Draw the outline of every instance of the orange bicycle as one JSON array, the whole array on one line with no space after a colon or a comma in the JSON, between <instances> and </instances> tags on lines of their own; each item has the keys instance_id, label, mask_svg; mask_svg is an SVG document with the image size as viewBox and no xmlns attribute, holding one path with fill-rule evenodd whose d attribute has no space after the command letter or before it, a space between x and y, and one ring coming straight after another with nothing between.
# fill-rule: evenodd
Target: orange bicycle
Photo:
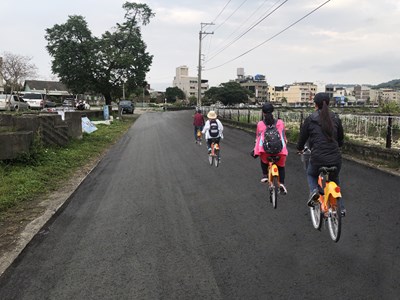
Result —
<instances>
[{"instance_id":1,"label":"orange bicycle","mask_svg":"<svg viewBox=\"0 0 400 300\"><path fill-rule=\"evenodd\" d=\"M218 167L220 160L220 147L218 142L214 141L212 141L211 146L211 151L209 154L209 162L211 166L214 164L216 168L217 167Z\"/></svg>"},{"instance_id":2,"label":"orange bicycle","mask_svg":"<svg viewBox=\"0 0 400 300\"><path fill-rule=\"evenodd\" d=\"M320 230L322 223L323 219L327 221L330 235L331 239L335 242L339 241L341 233L341 223L342 219L341 204L341 190L339 186L334 182L329 180L329 173L336 171L336 167L321 167L319 170L318 184L320 192L320 195L317 203L314 203L314 207L310 207L311 218L314 228Z\"/></svg>"},{"instance_id":3,"label":"orange bicycle","mask_svg":"<svg viewBox=\"0 0 400 300\"><path fill-rule=\"evenodd\" d=\"M202 145L202 133L200 129L197 129L196 136L196 143L199 143L197 144Z\"/></svg>"},{"instance_id":4,"label":"orange bicycle","mask_svg":"<svg viewBox=\"0 0 400 300\"><path fill-rule=\"evenodd\" d=\"M274 209L278 208L277 207L278 194L280 185L279 175L279 171L277 165L275 164L279 161L280 157L281 156L269 156L268 159L268 185L270 201L272 204Z\"/></svg>"},{"instance_id":5,"label":"orange bicycle","mask_svg":"<svg viewBox=\"0 0 400 300\"><path fill-rule=\"evenodd\" d=\"M341 189L334 181L329 181L329 174L336 171L337 167L321 167L319 170L318 182L319 194L318 202L314 203L314 207L310 207L311 220L314 228L320 231L322 224L322 220L324 220L328 223L328 227L331 239L335 242L339 241L341 233L342 221L341 200L342 202ZM306 147L300 154L306 170L307 169L311 155L311 150Z\"/></svg>"}]
</instances>

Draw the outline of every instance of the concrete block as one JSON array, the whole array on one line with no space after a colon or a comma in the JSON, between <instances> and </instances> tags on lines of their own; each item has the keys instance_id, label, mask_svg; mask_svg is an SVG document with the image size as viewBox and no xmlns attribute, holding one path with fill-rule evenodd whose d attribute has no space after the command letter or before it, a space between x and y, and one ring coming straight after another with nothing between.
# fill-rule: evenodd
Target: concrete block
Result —
<instances>
[{"instance_id":1,"label":"concrete block","mask_svg":"<svg viewBox=\"0 0 400 300\"><path fill-rule=\"evenodd\" d=\"M0 133L0 160L11 159L18 157L18 155L25 153L29 153L30 148L33 142L33 131L20 131L18 132L4 132Z\"/></svg>"}]
</instances>

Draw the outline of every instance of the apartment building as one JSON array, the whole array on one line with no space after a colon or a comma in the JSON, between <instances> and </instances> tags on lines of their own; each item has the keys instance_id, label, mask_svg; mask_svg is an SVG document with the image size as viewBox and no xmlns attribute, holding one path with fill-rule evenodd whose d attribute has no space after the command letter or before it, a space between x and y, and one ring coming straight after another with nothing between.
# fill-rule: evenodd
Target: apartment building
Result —
<instances>
[{"instance_id":1,"label":"apartment building","mask_svg":"<svg viewBox=\"0 0 400 300\"><path fill-rule=\"evenodd\" d=\"M276 87L271 86L268 90L269 98L271 102L286 102L290 104L307 104L312 103L313 98L317 91L317 85L311 82L295 82L295 83L283 86L274 86Z\"/></svg>"},{"instance_id":2,"label":"apartment building","mask_svg":"<svg viewBox=\"0 0 400 300\"><path fill-rule=\"evenodd\" d=\"M253 92L254 97L249 100L254 103L261 103L269 101L268 94L268 84L265 79L265 75L259 74L254 75L256 76L245 76L244 69L239 67L237 70L237 78L234 80L237 82L244 88Z\"/></svg>"},{"instance_id":3,"label":"apartment building","mask_svg":"<svg viewBox=\"0 0 400 300\"><path fill-rule=\"evenodd\" d=\"M383 88L379 89L371 89L369 94L370 96L370 103L376 104L383 101L385 102L390 101L394 101L400 103L400 91L398 90L387 88Z\"/></svg>"},{"instance_id":4,"label":"apartment building","mask_svg":"<svg viewBox=\"0 0 400 300\"><path fill-rule=\"evenodd\" d=\"M181 89L185 94L187 99L191 97L195 97L198 98L198 77L193 77L189 76L189 69L187 66L183 65L176 68L176 74L173 81L173 87L177 87ZM207 91L209 87L208 80L202 78L201 83L201 97L205 97L204 96L205 91Z\"/></svg>"}]
</instances>

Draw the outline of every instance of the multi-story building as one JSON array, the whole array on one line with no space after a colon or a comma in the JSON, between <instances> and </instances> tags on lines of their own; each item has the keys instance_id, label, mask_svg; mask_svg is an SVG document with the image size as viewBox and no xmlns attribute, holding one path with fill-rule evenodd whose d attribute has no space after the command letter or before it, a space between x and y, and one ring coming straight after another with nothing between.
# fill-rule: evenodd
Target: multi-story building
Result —
<instances>
[{"instance_id":1,"label":"multi-story building","mask_svg":"<svg viewBox=\"0 0 400 300\"><path fill-rule=\"evenodd\" d=\"M357 101L358 100L362 100L367 101L370 97L370 92L371 88L367 86L355 85L354 88L354 95Z\"/></svg>"},{"instance_id":2,"label":"multi-story building","mask_svg":"<svg viewBox=\"0 0 400 300\"><path fill-rule=\"evenodd\" d=\"M370 96L370 102L374 104L384 101L385 102L389 101L393 101L400 102L400 91L398 90L393 89L389 88L382 88L380 89L371 89L369 94Z\"/></svg>"},{"instance_id":3,"label":"multi-story building","mask_svg":"<svg viewBox=\"0 0 400 300\"><path fill-rule=\"evenodd\" d=\"M265 75L259 74L258 74L253 77L254 76L245 76L243 68L238 68L237 71L237 77L235 81L239 83L242 87L247 89L253 92L255 98L251 98L250 101L254 103L258 103L267 102L269 98L268 97L268 85L265 79Z\"/></svg>"},{"instance_id":4,"label":"multi-story building","mask_svg":"<svg viewBox=\"0 0 400 300\"><path fill-rule=\"evenodd\" d=\"M311 82L297 82L289 85L279 86L270 86L268 89L268 96L271 102L286 102L290 104L306 104L311 103L313 98L317 91L317 85Z\"/></svg>"},{"instance_id":5,"label":"multi-story building","mask_svg":"<svg viewBox=\"0 0 400 300\"><path fill-rule=\"evenodd\" d=\"M176 75L174 78L173 83L173 87L177 87L182 90L185 94L187 98L194 97L198 98L198 77L193 77L189 76L189 69L187 66L183 65L184 66L177 67L176 70ZM209 87L208 80L202 78L201 83L201 97L203 97L205 92L206 91L207 91Z\"/></svg>"}]
</instances>

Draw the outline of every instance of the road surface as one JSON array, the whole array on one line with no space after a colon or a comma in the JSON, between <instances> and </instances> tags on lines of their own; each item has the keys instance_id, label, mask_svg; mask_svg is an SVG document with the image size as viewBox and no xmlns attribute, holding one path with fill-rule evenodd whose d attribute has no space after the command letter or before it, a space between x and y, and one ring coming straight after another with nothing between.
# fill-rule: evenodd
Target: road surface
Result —
<instances>
[{"instance_id":1,"label":"road surface","mask_svg":"<svg viewBox=\"0 0 400 300\"><path fill-rule=\"evenodd\" d=\"M337 243L331 242L327 228L317 231L312 227L306 202L308 192L303 166L293 147L289 149L286 172L288 195L279 198L278 209L274 210L268 200L265 186L259 182L261 173L258 161L249 156L255 137L243 131L226 127L221 149L222 161L218 168L209 166L205 147L194 144L191 112L160 112L143 114L123 138L116 144L67 201L63 208L53 217L0 278L0 299L321 299L398 299L400 292L400 181L397 177L345 160L342 169L342 188L348 214L344 220L341 240Z\"/></svg>"}]
</instances>

